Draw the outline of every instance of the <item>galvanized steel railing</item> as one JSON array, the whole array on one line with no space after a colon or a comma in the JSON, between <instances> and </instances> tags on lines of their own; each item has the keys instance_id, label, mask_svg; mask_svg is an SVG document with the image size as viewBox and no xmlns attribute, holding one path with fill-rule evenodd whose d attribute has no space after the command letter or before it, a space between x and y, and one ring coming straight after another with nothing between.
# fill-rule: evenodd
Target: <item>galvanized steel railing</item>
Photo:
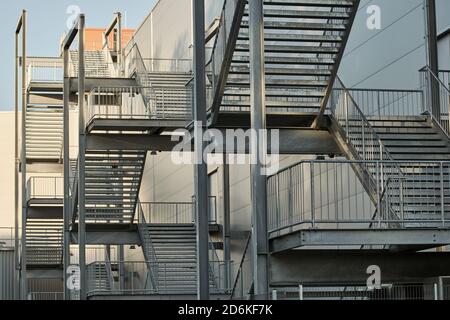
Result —
<instances>
[{"instance_id":1,"label":"galvanized steel railing","mask_svg":"<svg viewBox=\"0 0 450 320\"><path fill-rule=\"evenodd\" d=\"M27 200L38 199L47 199L49 200L62 199L64 195L64 186L62 177L31 177L27 182Z\"/></svg>"},{"instance_id":2,"label":"galvanized steel railing","mask_svg":"<svg viewBox=\"0 0 450 320\"><path fill-rule=\"evenodd\" d=\"M86 124L87 124L94 119L113 119L117 120L124 119L149 119L152 113L153 105L152 103L146 103L146 100L144 91L150 88L135 87L98 87L93 89L88 96L88 109L86 113Z\"/></svg>"},{"instance_id":3,"label":"galvanized steel railing","mask_svg":"<svg viewBox=\"0 0 450 320\"><path fill-rule=\"evenodd\" d=\"M28 85L32 82L63 82L63 63L61 59L57 58L43 58L28 58L31 60L28 64L27 69L27 81Z\"/></svg>"},{"instance_id":4,"label":"galvanized steel railing","mask_svg":"<svg viewBox=\"0 0 450 320\"><path fill-rule=\"evenodd\" d=\"M420 227L435 228L448 227L450 222L450 204L447 199L450 194L450 162L405 162L379 161L365 162L364 161L304 161L287 168L268 178L268 216L269 232L274 235L304 228L363 229L386 228L409 228ZM367 181L361 181L354 172L352 168L362 166L373 168L377 172L387 171L394 172L396 167L401 166L403 173L396 176L392 174L380 176L376 181L376 197L370 197L367 191Z\"/></svg>"},{"instance_id":5,"label":"galvanized steel railing","mask_svg":"<svg viewBox=\"0 0 450 320\"><path fill-rule=\"evenodd\" d=\"M362 112L366 117L377 116L416 116L422 114L426 109L424 105L424 98L422 90L372 89L362 89L355 88L347 90Z\"/></svg>"},{"instance_id":6,"label":"galvanized steel railing","mask_svg":"<svg viewBox=\"0 0 450 320\"><path fill-rule=\"evenodd\" d=\"M369 289L367 286L354 284L353 285L343 284L323 285L319 286L307 285L300 285L297 287L275 288L272 297L278 300L345 300L349 301L354 300L365 300L365 301L380 300L447 300L449 296L440 297L439 292L439 284L431 282L429 283L392 283L382 284L380 288Z\"/></svg>"},{"instance_id":7,"label":"galvanized steel railing","mask_svg":"<svg viewBox=\"0 0 450 320\"><path fill-rule=\"evenodd\" d=\"M104 119L127 120L139 119L172 120L189 120L192 116L192 93L190 89L186 87L168 87L156 86L148 87L133 86L129 87L98 87L93 89L88 96L88 109L86 113L86 124L95 119Z\"/></svg>"},{"instance_id":8,"label":"galvanized steel railing","mask_svg":"<svg viewBox=\"0 0 450 320\"><path fill-rule=\"evenodd\" d=\"M250 245L251 241L251 231L247 238L242 255L241 260L237 266L237 270L233 285L231 291L230 295L230 299L245 299L249 296L253 281L253 275L251 261L250 257L251 249Z\"/></svg>"},{"instance_id":9,"label":"galvanized steel railing","mask_svg":"<svg viewBox=\"0 0 450 320\"><path fill-rule=\"evenodd\" d=\"M173 72L188 73L192 71L192 59L180 59L158 58L143 58L142 60L144 63L145 67L148 72Z\"/></svg>"},{"instance_id":10,"label":"galvanized steel railing","mask_svg":"<svg viewBox=\"0 0 450 320\"><path fill-rule=\"evenodd\" d=\"M420 70L421 78L421 87L424 92L424 100L428 111L435 119L439 119L438 123L439 123L444 131L450 136L450 120L449 116L450 104L450 71L440 71L438 76L434 74L428 66ZM433 101L439 101L440 111L439 115L435 114L432 109ZM432 85L433 81L438 87L438 92L434 93L432 90Z\"/></svg>"},{"instance_id":11,"label":"galvanized steel railing","mask_svg":"<svg viewBox=\"0 0 450 320\"><path fill-rule=\"evenodd\" d=\"M137 208L137 215L138 219L137 223L160 224L188 224L195 223L195 202L193 198L193 202L140 202ZM213 224L217 223L217 200L215 196L209 196L209 223Z\"/></svg>"}]
</instances>

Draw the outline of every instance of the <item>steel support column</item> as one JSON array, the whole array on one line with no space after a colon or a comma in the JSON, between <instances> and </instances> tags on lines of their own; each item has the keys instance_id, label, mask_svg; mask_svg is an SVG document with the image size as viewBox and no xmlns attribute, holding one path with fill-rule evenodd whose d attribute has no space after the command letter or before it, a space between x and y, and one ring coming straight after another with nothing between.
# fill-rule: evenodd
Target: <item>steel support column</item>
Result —
<instances>
[{"instance_id":1,"label":"steel support column","mask_svg":"<svg viewBox=\"0 0 450 320\"><path fill-rule=\"evenodd\" d=\"M435 0L425 0L426 33L427 57L427 63L432 72L439 78L438 55L437 40L437 36L436 7ZM432 113L436 120L440 121L441 116L439 90L439 84L437 79L432 76L428 75L429 81L429 88L428 88L430 95Z\"/></svg>"},{"instance_id":2,"label":"steel support column","mask_svg":"<svg viewBox=\"0 0 450 320\"><path fill-rule=\"evenodd\" d=\"M70 185L70 149L69 132L70 117L69 119L70 107L69 105L70 97L69 61L69 54L68 50L64 50L63 53L64 72L63 99L63 155L64 173L64 193L63 212L64 224L63 247L63 261L64 283L64 300L70 300L70 291L67 285L68 277L67 271L70 264L70 226L71 212Z\"/></svg>"},{"instance_id":3,"label":"steel support column","mask_svg":"<svg viewBox=\"0 0 450 320\"><path fill-rule=\"evenodd\" d=\"M230 240L230 180L229 173L228 154L224 153L223 158L224 163L223 164L223 232L224 254L224 259L226 264L225 277L225 283L228 284L231 282L230 263L231 259Z\"/></svg>"},{"instance_id":4,"label":"steel support column","mask_svg":"<svg viewBox=\"0 0 450 320\"><path fill-rule=\"evenodd\" d=\"M201 132L205 128L207 123L206 108L206 90L205 67L205 13L204 0L193 0L193 35L194 57L194 72L195 86L194 91L195 103L194 114L196 136L195 137L195 194L196 204L197 256L197 295L199 300L205 300L209 299L209 252L208 241L209 237L208 206L208 176L206 160L203 157L203 151L206 146L203 141Z\"/></svg>"},{"instance_id":5,"label":"steel support column","mask_svg":"<svg viewBox=\"0 0 450 320\"><path fill-rule=\"evenodd\" d=\"M20 263L19 256L19 218L18 214L19 208L19 168L20 162L18 144L18 102L19 104L18 97L19 84L18 77L19 68L18 45L18 36L16 33L15 40L15 143L14 148L15 152L14 175L14 199L15 235L15 242L14 246L15 258L15 268L14 291L14 297L17 301L19 298L19 267Z\"/></svg>"},{"instance_id":6,"label":"steel support column","mask_svg":"<svg viewBox=\"0 0 450 320\"><path fill-rule=\"evenodd\" d=\"M117 248L118 252L119 268L119 287L120 289L124 289L125 287L125 255L124 245L119 245ZM111 257L109 254L109 261L111 264Z\"/></svg>"},{"instance_id":7,"label":"steel support column","mask_svg":"<svg viewBox=\"0 0 450 320\"><path fill-rule=\"evenodd\" d=\"M119 75L120 77L124 76L124 68L122 50L122 17L120 12L116 12L117 18L117 27L118 31L117 38L117 60L119 67Z\"/></svg>"},{"instance_id":8,"label":"steel support column","mask_svg":"<svg viewBox=\"0 0 450 320\"><path fill-rule=\"evenodd\" d=\"M265 79L264 56L264 35L263 0L251 0L249 6L250 70L251 117L251 128L254 132L251 142L251 186L252 208L252 252L253 274L254 294L256 299L268 299L269 292L268 277L268 245L267 222L267 202L266 177L263 172L263 166L267 152L266 145L266 135L261 133L266 127L265 104Z\"/></svg>"},{"instance_id":9,"label":"steel support column","mask_svg":"<svg viewBox=\"0 0 450 320\"><path fill-rule=\"evenodd\" d=\"M86 261L85 257L86 241L85 210L85 149L86 141L84 113L85 95L85 72L84 41L85 21L85 17L82 13L79 18L78 33L78 82L79 87L78 92L79 122L79 150L78 175L79 179L78 184L78 202L79 206L78 215L78 228L79 250L80 278L80 299L85 301L86 297L87 284L86 277Z\"/></svg>"},{"instance_id":10,"label":"steel support column","mask_svg":"<svg viewBox=\"0 0 450 320\"><path fill-rule=\"evenodd\" d=\"M21 225L22 232L21 233L21 246L20 269L20 298L24 300L27 298L27 270L26 265L27 257L26 234L27 204L26 193L27 195L26 184L27 171L26 150L26 125L27 103L27 80L26 65L27 61L26 50L26 34L27 30L26 21L26 12L24 9L16 29L16 40L21 31L22 33L22 52L21 63L22 97L22 115L21 138L21 154L20 158L21 178L21 204L22 208Z\"/></svg>"},{"instance_id":11,"label":"steel support column","mask_svg":"<svg viewBox=\"0 0 450 320\"><path fill-rule=\"evenodd\" d=\"M19 103L19 66L20 62L19 53L19 35L22 29L22 91L26 84L24 74L26 59L26 27L25 23L26 17L26 10L23 10L18 22L15 33L15 181L14 185L15 191L14 201L15 205L15 270L14 293L15 299L19 299L22 297L21 293L21 281L22 277L21 270L21 256L23 259L23 253L19 255L19 184L19 172L25 172L25 180L26 178L26 170L24 171L20 164L26 165L26 158L23 162L23 145L25 141L24 136L25 125L24 118L26 108L23 110L24 100L22 100L22 153L19 155ZM23 181L24 177L22 177L22 198L25 192ZM22 99L26 96L26 91L22 93ZM23 228L22 233L22 238L25 231Z\"/></svg>"}]
</instances>

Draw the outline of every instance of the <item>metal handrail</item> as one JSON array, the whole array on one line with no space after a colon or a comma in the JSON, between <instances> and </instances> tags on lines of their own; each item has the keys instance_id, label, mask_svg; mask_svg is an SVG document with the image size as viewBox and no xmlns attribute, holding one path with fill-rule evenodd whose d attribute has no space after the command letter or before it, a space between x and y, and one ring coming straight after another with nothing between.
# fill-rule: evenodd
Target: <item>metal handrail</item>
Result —
<instances>
[{"instance_id":1,"label":"metal handrail","mask_svg":"<svg viewBox=\"0 0 450 320\"><path fill-rule=\"evenodd\" d=\"M238 282L242 272L243 264L244 264L247 252L250 245L252 234L253 233L249 232L244 249L241 259L240 264L239 262L239 267L237 271L235 279L230 295L230 299L232 299L234 295L235 291L237 287Z\"/></svg>"},{"instance_id":2,"label":"metal handrail","mask_svg":"<svg viewBox=\"0 0 450 320\"><path fill-rule=\"evenodd\" d=\"M158 280L158 273L159 268L158 265L158 261L151 237L150 233L148 233L146 239L147 239L147 243L150 255L150 257L148 257L149 261L153 263L153 266L156 266L156 274L154 271L151 265L147 266L151 279L153 288L157 288ZM142 207L142 203L138 201L136 205L138 212L138 223L141 224L146 224L146 222ZM143 246L144 248L144 244L143 242ZM147 252L147 250L144 251ZM145 252L144 255L145 257Z\"/></svg>"},{"instance_id":3,"label":"metal handrail","mask_svg":"<svg viewBox=\"0 0 450 320\"><path fill-rule=\"evenodd\" d=\"M426 224L430 227L436 227L445 226L449 221L448 210L443 202L445 196L444 191L450 183L448 172L450 168L450 161L443 162L431 161L390 161L313 160L303 161L291 166L268 178L269 197L268 201L269 207L270 229L269 233L275 235L282 231L292 231L294 227L308 225L335 224L342 229L359 225L363 228L367 228L366 223L372 228L376 222L379 228L383 226L404 228L410 226L421 224ZM351 184L350 181L357 181L358 177L351 169L357 166L376 168L383 168L389 170L400 165L407 171L402 175L389 175L377 189L375 196L369 197L363 181L359 180L359 184ZM434 212L431 216L415 215L415 208L417 195L422 194L422 189L427 191L427 196L416 204ZM355 207L355 200L366 209L365 203L378 208L373 216L366 216L367 211L362 211ZM336 181L336 179L347 180L351 188L343 189L329 181ZM436 186L433 192L429 190L428 180L423 180L422 176L433 177L432 181ZM408 206L408 216L403 216L403 206ZM335 191L330 193L329 188ZM328 191L327 195L321 196ZM394 184L398 183L400 187Z\"/></svg>"},{"instance_id":4,"label":"metal handrail","mask_svg":"<svg viewBox=\"0 0 450 320\"><path fill-rule=\"evenodd\" d=\"M425 65L425 70L429 72L432 76L443 88L446 91L450 94L450 89L446 86L448 85L444 84L442 80L432 71L428 65L426 67Z\"/></svg>"}]
</instances>

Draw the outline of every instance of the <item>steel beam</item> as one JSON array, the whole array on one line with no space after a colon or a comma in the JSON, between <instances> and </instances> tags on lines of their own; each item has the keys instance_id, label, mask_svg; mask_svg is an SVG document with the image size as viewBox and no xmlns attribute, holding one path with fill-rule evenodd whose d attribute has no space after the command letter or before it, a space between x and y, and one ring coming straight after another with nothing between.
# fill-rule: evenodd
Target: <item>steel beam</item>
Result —
<instances>
[{"instance_id":1,"label":"steel beam","mask_svg":"<svg viewBox=\"0 0 450 320\"><path fill-rule=\"evenodd\" d=\"M342 153L331 134L326 131L318 131L307 129L283 129L279 130L280 144L279 154L301 155L316 154L342 154ZM135 135L137 134L121 135L91 134L87 136L87 149L102 149L139 150L170 152L178 142L172 141L170 135ZM248 140L244 145L233 146L229 140L224 144L223 149L229 154L248 154L250 153ZM226 130L220 129L222 137L226 136ZM271 140L268 143L268 152L271 153ZM191 148L192 151L192 145L186 145L186 149ZM301 145L298 141L302 141Z\"/></svg>"},{"instance_id":2,"label":"steel beam","mask_svg":"<svg viewBox=\"0 0 450 320\"><path fill-rule=\"evenodd\" d=\"M249 2L249 30L250 52L250 86L251 114L251 129L255 131L251 141L251 157L252 161L251 168L252 226L252 255L254 295L256 299L268 300L269 295L268 272L268 254L267 211L267 179L262 171L266 156L266 136L260 136L261 131L266 129L265 98L264 36L264 27L263 0L254 0Z\"/></svg>"},{"instance_id":3,"label":"steel beam","mask_svg":"<svg viewBox=\"0 0 450 320\"><path fill-rule=\"evenodd\" d=\"M203 151L206 146L201 133L195 137L195 156L196 160L195 171L196 228L197 232L197 296L199 300L207 300L210 298L209 291L209 251L208 195L208 178L207 165L203 156ZM206 100L205 57L205 11L204 0L193 0L193 36L194 58L194 82L195 80L194 95L195 104L194 113L194 119L197 124L195 130L198 133L203 131L207 126Z\"/></svg>"},{"instance_id":4,"label":"steel beam","mask_svg":"<svg viewBox=\"0 0 450 320\"><path fill-rule=\"evenodd\" d=\"M305 229L274 237L270 239L270 251L273 253L285 251L305 246L335 246L339 245L344 246L378 245L393 246L429 246L440 246L450 244L450 229L353 229L343 229L339 230L335 229L323 229L307 230Z\"/></svg>"},{"instance_id":5,"label":"steel beam","mask_svg":"<svg viewBox=\"0 0 450 320\"><path fill-rule=\"evenodd\" d=\"M349 283L365 285L368 277L367 268L372 265L380 266L382 284L387 284L391 282L399 282L418 281L448 274L450 269L450 253L424 252L412 252L394 253L383 250L341 250L295 250L280 254L271 255L270 263L271 285L276 286L296 286L300 284L309 285L325 285Z\"/></svg>"},{"instance_id":6,"label":"steel beam","mask_svg":"<svg viewBox=\"0 0 450 320\"><path fill-rule=\"evenodd\" d=\"M437 38L437 24L436 7L435 0L425 0L426 30L426 37L427 59L427 63L430 69L436 77L439 77L438 55ZM439 83L437 79L432 76L428 75L430 83L430 88L429 88L431 96L431 105L432 113L435 118L439 122L441 118L441 113L444 112L440 110L440 96Z\"/></svg>"}]
</instances>

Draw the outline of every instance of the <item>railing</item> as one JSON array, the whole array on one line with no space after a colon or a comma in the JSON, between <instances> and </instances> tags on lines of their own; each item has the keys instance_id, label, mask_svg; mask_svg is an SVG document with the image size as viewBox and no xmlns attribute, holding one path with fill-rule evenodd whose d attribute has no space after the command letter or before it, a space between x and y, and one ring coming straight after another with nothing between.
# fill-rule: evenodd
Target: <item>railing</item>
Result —
<instances>
[{"instance_id":1,"label":"railing","mask_svg":"<svg viewBox=\"0 0 450 320\"><path fill-rule=\"evenodd\" d=\"M86 265L98 261L105 261L111 259L115 261L118 260L118 254L117 249L114 245L110 247L110 259L107 259L107 254L105 246L87 246L85 251L86 259ZM70 264L75 265L79 265L79 248L76 246L71 246L70 251Z\"/></svg>"},{"instance_id":2,"label":"railing","mask_svg":"<svg viewBox=\"0 0 450 320\"><path fill-rule=\"evenodd\" d=\"M421 90L411 90L379 89L348 89L349 93L364 115L368 117L375 116L416 116L421 114L425 111L423 91Z\"/></svg>"},{"instance_id":3,"label":"railing","mask_svg":"<svg viewBox=\"0 0 450 320\"><path fill-rule=\"evenodd\" d=\"M88 96L88 108L86 122L87 124L93 119L126 119L130 120L135 119L181 120L187 120L191 119L192 115L191 107L192 103L192 95L189 88L181 87L155 87L98 87L93 89Z\"/></svg>"},{"instance_id":4,"label":"railing","mask_svg":"<svg viewBox=\"0 0 450 320\"><path fill-rule=\"evenodd\" d=\"M171 72L190 73L192 70L192 59L182 59L150 58L142 58L147 71L150 72Z\"/></svg>"},{"instance_id":5,"label":"railing","mask_svg":"<svg viewBox=\"0 0 450 320\"><path fill-rule=\"evenodd\" d=\"M335 82L334 88L330 99L331 105L330 109L335 119L343 130L347 141L352 144L358 154L357 156L362 160L366 160L370 161L377 160L393 160L392 156L389 153L384 146L381 140L348 90L338 77Z\"/></svg>"},{"instance_id":6,"label":"railing","mask_svg":"<svg viewBox=\"0 0 450 320\"><path fill-rule=\"evenodd\" d=\"M30 82L63 82L63 64L61 59L47 58L36 58L36 60L32 60L28 63L27 78L27 83L30 84Z\"/></svg>"},{"instance_id":7,"label":"railing","mask_svg":"<svg viewBox=\"0 0 450 320\"><path fill-rule=\"evenodd\" d=\"M141 203L138 207L138 216L144 218L146 223L153 224L169 223L178 224L193 223L193 203L189 202L149 202L145 203ZM138 221L141 223L143 221Z\"/></svg>"},{"instance_id":8,"label":"railing","mask_svg":"<svg viewBox=\"0 0 450 320\"><path fill-rule=\"evenodd\" d=\"M88 266L88 295L102 294L121 295L149 295L169 293L176 294L196 294L196 263L160 263L156 264L149 261L102 261L93 263ZM105 276L107 272L95 272L95 270L106 270L110 264L113 266L122 266L122 271L123 281L115 281L112 285ZM230 288L223 279L226 273L222 272L217 275L218 281L211 283L210 291L214 294L222 294L229 292ZM155 270L158 274L157 288L152 287L150 280L150 274L149 270ZM213 268L216 270L226 270L226 266L228 262L218 261L211 261L212 265L217 264L218 266ZM186 279L186 271L192 274ZM174 284L174 280L180 280L180 284Z\"/></svg>"},{"instance_id":9,"label":"railing","mask_svg":"<svg viewBox=\"0 0 450 320\"><path fill-rule=\"evenodd\" d=\"M64 182L62 177L31 177L27 182L27 200L40 199L47 199L49 200L62 199L64 195Z\"/></svg>"},{"instance_id":10,"label":"railing","mask_svg":"<svg viewBox=\"0 0 450 320\"><path fill-rule=\"evenodd\" d=\"M182 86L178 87L153 86L151 88L151 97L147 100L153 101L154 107L152 114L152 118L161 119L173 119L188 120L192 119L192 114L193 96L191 88Z\"/></svg>"},{"instance_id":11,"label":"railing","mask_svg":"<svg viewBox=\"0 0 450 320\"><path fill-rule=\"evenodd\" d=\"M250 288L251 288L253 281L253 275L251 261L249 255L251 251L250 247L251 239L251 233L249 233L244 248L240 263L237 266L237 270L235 279L231 290L230 299L244 299L248 297Z\"/></svg>"},{"instance_id":12,"label":"railing","mask_svg":"<svg viewBox=\"0 0 450 320\"><path fill-rule=\"evenodd\" d=\"M118 74L118 67L116 63L108 61L104 51L86 50L85 53L85 78L107 78L116 77ZM76 78L78 77L78 51L70 51L69 57L68 68L69 77ZM91 58L88 56L94 52L95 52L104 56L99 61L95 61L100 58L96 56ZM77 57L74 59L72 58Z\"/></svg>"},{"instance_id":13,"label":"railing","mask_svg":"<svg viewBox=\"0 0 450 320\"><path fill-rule=\"evenodd\" d=\"M268 178L268 218L269 232L273 235L306 228L361 229L403 228L420 227L434 228L447 227L450 221L450 208L446 199L450 193L450 162L404 162L382 161L365 162L344 160L342 161L304 161L287 168ZM379 174L375 181L376 187L370 187L377 192L371 198L367 191L367 181L361 181L352 169L363 166L371 168ZM400 165L404 173L396 176L392 173ZM390 175L380 174L391 171Z\"/></svg>"},{"instance_id":14,"label":"railing","mask_svg":"<svg viewBox=\"0 0 450 320\"><path fill-rule=\"evenodd\" d=\"M29 292L28 295L28 300L37 301L55 301L64 300L64 292Z\"/></svg>"},{"instance_id":15,"label":"railing","mask_svg":"<svg viewBox=\"0 0 450 320\"><path fill-rule=\"evenodd\" d=\"M0 227L0 248L14 248L15 244L15 231L14 227Z\"/></svg>"},{"instance_id":16,"label":"railing","mask_svg":"<svg viewBox=\"0 0 450 320\"><path fill-rule=\"evenodd\" d=\"M280 288L274 290L274 294L278 300L439 300L438 293L438 283L394 283L392 284L384 284L378 289L370 289L366 286L360 285L335 285L323 286L299 285L298 287Z\"/></svg>"},{"instance_id":17,"label":"railing","mask_svg":"<svg viewBox=\"0 0 450 320\"><path fill-rule=\"evenodd\" d=\"M147 262L151 262L156 268L158 266L158 262L151 235L146 228L142 228L140 225L139 229L140 235L143 242L142 245L144 254L144 258L145 258ZM138 202L136 207L138 211L137 215L138 223L141 224L147 224L147 222L141 202ZM149 279L151 282L152 288L156 288L158 281L158 272L152 268L149 264ZM142 234L143 231L147 234Z\"/></svg>"},{"instance_id":18,"label":"railing","mask_svg":"<svg viewBox=\"0 0 450 320\"><path fill-rule=\"evenodd\" d=\"M95 119L149 119L151 116L152 103L146 104L144 96L144 87L98 87L93 89L88 96L88 109L86 115L86 124Z\"/></svg>"},{"instance_id":19,"label":"railing","mask_svg":"<svg viewBox=\"0 0 450 320\"><path fill-rule=\"evenodd\" d=\"M136 216L138 217L138 223L161 224L190 224L195 222L195 202L193 197L193 202L140 202L137 208L138 212ZM208 196L209 206L209 224L217 224L217 200L215 196Z\"/></svg>"},{"instance_id":20,"label":"railing","mask_svg":"<svg viewBox=\"0 0 450 320\"><path fill-rule=\"evenodd\" d=\"M450 103L450 71L440 71L438 76L433 73L429 67L426 67L420 70L421 78L421 88L423 89L425 98L424 99L425 103L427 107L427 111L432 114L435 119L439 119L439 122L445 132L450 135L450 121L449 117ZM435 100L439 102L440 110L440 114L438 115L432 110L432 106ZM432 92L432 84L436 84L438 92Z\"/></svg>"},{"instance_id":21,"label":"railing","mask_svg":"<svg viewBox=\"0 0 450 320\"><path fill-rule=\"evenodd\" d=\"M330 101L331 105L330 109L339 131L350 147L350 151L355 159L363 161L358 163L359 167L355 167L361 178L367 181L366 189L369 191L369 195L374 196L375 191L378 197L384 189L384 182L392 175L397 178L402 175L401 168L393 162L395 164L379 172L377 167L370 165L370 161L393 161L394 159L384 145L381 139L375 131L349 92L338 77L335 82ZM371 198L381 205L381 199Z\"/></svg>"}]
</instances>

